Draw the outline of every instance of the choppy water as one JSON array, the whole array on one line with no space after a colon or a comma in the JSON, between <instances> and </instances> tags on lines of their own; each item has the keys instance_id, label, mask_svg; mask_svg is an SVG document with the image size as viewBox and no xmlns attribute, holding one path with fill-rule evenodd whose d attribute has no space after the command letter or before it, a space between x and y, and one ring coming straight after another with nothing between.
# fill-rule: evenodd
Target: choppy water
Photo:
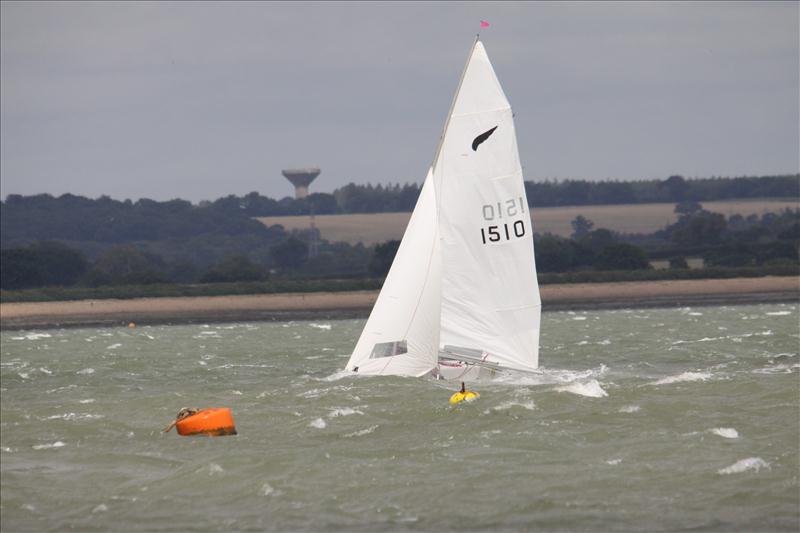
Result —
<instances>
[{"instance_id":1,"label":"choppy water","mask_svg":"<svg viewBox=\"0 0 800 533\"><path fill-rule=\"evenodd\" d=\"M800 403L800 330L796 305L544 314L541 376L476 385L480 400L453 408L446 402L457 385L421 379L343 377L338 374L362 327L362 320L15 332L2 332L1 530L516 530L797 530L800 526L798 470ZM185 438L159 432L182 406L226 406L232 408L239 431L238 437Z\"/></svg>"}]
</instances>

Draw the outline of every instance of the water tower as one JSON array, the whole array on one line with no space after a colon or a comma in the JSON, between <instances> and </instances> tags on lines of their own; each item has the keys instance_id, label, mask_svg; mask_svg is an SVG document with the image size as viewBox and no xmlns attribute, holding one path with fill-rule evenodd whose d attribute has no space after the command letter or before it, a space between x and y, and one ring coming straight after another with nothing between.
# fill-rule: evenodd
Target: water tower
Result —
<instances>
[{"instance_id":1,"label":"water tower","mask_svg":"<svg viewBox=\"0 0 800 533\"><path fill-rule=\"evenodd\" d=\"M310 184L321 172L319 168L310 167L308 168L303 168L287 169L282 171L283 176L287 178L295 187L295 196L297 200L308 196L308 188Z\"/></svg>"}]
</instances>

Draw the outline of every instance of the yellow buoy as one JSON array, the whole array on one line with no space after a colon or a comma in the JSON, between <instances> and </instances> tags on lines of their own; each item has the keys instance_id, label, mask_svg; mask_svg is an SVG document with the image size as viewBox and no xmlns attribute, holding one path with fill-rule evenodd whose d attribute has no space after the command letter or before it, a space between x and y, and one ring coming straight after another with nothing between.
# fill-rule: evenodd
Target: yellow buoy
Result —
<instances>
[{"instance_id":1,"label":"yellow buoy","mask_svg":"<svg viewBox=\"0 0 800 533\"><path fill-rule=\"evenodd\" d=\"M450 397L449 402L451 405L455 405L463 401L472 401L476 400L479 396L479 394L472 391L468 391L465 389L465 385L462 381L462 386L460 391L455 393Z\"/></svg>"}]
</instances>

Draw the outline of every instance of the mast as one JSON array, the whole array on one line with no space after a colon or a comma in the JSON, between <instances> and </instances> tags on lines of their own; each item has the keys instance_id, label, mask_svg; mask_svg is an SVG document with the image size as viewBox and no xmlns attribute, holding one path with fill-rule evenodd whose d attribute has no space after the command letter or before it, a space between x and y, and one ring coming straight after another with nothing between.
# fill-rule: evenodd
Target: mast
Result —
<instances>
[{"instance_id":1,"label":"mast","mask_svg":"<svg viewBox=\"0 0 800 533\"><path fill-rule=\"evenodd\" d=\"M471 60L475 47L479 41L479 34L477 34L471 47L465 64L461 74L457 88L452 99L451 104L437 147L434 158L431 165L431 169L434 170L438 161L445 136L447 132L454 107L462 86L466 72Z\"/></svg>"}]
</instances>

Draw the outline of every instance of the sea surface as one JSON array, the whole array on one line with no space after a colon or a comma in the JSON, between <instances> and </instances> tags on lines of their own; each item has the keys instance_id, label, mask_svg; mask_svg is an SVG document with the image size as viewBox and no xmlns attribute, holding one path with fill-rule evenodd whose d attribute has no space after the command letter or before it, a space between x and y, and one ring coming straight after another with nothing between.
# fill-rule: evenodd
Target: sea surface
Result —
<instances>
[{"instance_id":1,"label":"sea surface","mask_svg":"<svg viewBox=\"0 0 800 533\"><path fill-rule=\"evenodd\" d=\"M467 384L481 396L469 404L450 406L447 399L459 384L425 379L357 377L341 373L364 320L277 322L3 332L1 337L0 522L1 531L217 531L240 530L382 531L523 530L568 531L797 531L800 527L800 328L797 304L753 306L545 313L542 321L541 375ZM182 437L161 431L184 406L232 408L239 435L223 437Z\"/></svg>"}]
</instances>

